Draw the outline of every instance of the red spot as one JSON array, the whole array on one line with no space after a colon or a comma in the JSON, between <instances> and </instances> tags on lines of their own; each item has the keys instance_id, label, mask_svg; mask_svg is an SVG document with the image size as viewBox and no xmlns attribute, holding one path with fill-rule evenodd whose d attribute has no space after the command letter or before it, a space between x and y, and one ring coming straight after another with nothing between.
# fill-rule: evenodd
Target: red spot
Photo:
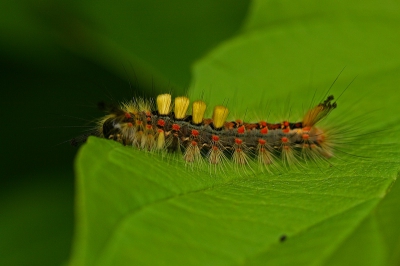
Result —
<instances>
[{"instance_id":1,"label":"red spot","mask_svg":"<svg viewBox=\"0 0 400 266\"><path fill-rule=\"evenodd\" d=\"M151 116L151 112L147 111L146 112L146 116L149 117Z\"/></svg>"},{"instance_id":2,"label":"red spot","mask_svg":"<svg viewBox=\"0 0 400 266\"><path fill-rule=\"evenodd\" d=\"M261 121L259 122L260 126L264 128L265 127L267 127L267 123L265 121Z\"/></svg>"},{"instance_id":3,"label":"red spot","mask_svg":"<svg viewBox=\"0 0 400 266\"><path fill-rule=\"evenodd\" d=\"M212 145L212 149L215 151L220 149L218 147L214 145L213 147Z\"/></svg>"},{"instance_id":4,"label":"red spot","mask_svg":"<svg viewBox=\"0 0 400 266\"><path fill-rule=\"evenodd\" d=\"M216 135L212 135L212 140L216 142L219 141L219 137Z\"/></svg>"},{"instance_id":5,"label":"red spot","mask_svg":"<svg viewBox=\"0 0 400 266\"><path fill-rule=\"evenodd\" d=\"M268 133L268 129L269 128L265 127L261 129L260 132L262 134L267 134Z\"/></svg>"},{"instance_id":6,"label":"red spot","mask_svg":"<svg viewBox=\"0 0 400 266\"><path fill-rule=\"evenodd\" d=\"M311 128L309 127L305 127L301 130L303 130L303 132L310 132Z\"/></svg>"},{"instance_id":7,"label":"red spot","mask_svg":"<svg viewBox=\"0 0 400 266\"><path fill-rule=\"evenodd\" d=\"M245 128L246 127L242 126L238 128L237 131L239 134L243 134L245 132Z\"/></svg>"},{"instance_id":8,"label":"red spot","mask_svg":"<svg viewBox=\"0 0 400 266\"><path fill-rule=\"evenodd\" d=\"M151 121L151 117L147 117L146 119L147 121Z\"/></svg>"},{"instance_id":9,"label":"red spot","mask_svg":"<svg viewBox=\"0 0 400 266\"><path fill-rule=\"evenodd\" d=\"M129 122L130 123L127 123L128 128L129 127L133 127L133 124Z\"/></svg>"},{"instance_id":10,"label":"red spot","mask_svg":"<svg viewBox=\"0 0 400 266\"><path fill-rule=\"evenodd\" d=\"M142 121L140 120L136 120L136 124L139 125L143 124L142 123Z\"/></svg>"},{"instance_id":11,"label":"red spot","mask_svg":"<svg viewBox=\"0 0 400 266\"><path fill-rule=\"evenodd\" d=\"M284 145L283 147L285 150L289 150L290 149L289 145Z\"/></svg>"},{"instance_id":12,"label":"red spot","mask_svg":"<svg viewBox=\"0 0 400 266\"><path fill-rule=\"evenodd\" d=\"M165 121L163 119L159 119L157 123L158 126L164 127L165 125Z\"/></svg>"},{"instance_id":13,"label":"red spot","mask_svg":"<svg viewBox=\"0 0 400 266\"><path fill-rule=\"evenodd\" d=\"M164 131L161 129L156 130L159 132L157 133L162 133Z\"/></svg>"},{"instance_id":14,"label":"red spot","mask_svg":"<svg viewBox=\"0 0 400 266\"><path fill-rule=\"evenodd\" d=\"M289 127L289 122L288 121L284 121L283 124L284 127Z\"/></svg>"},{"instance_id":15,"label":"red spot","mask_svg":"<svg viewBox=\"0 0 400 266\"><path fill-rule=\"evenodd\" d=\"M288 127L287 127L282 130L284 134L285 132L286 134L290 132L290 128Z\"/></svg>"},{"instance_id":16,"label":"red spot","mask_svg":"<svg viewBox=\"0 0 400 266\"><path fill-rule=\"evenodd\" d=\"M131 118L131 114L127 112L125 114L125 118L130 119Z\"/></svg>"},{"instance_id":17,"label":"red spot","mask_svg":"<svg viewBox=\"0 0 400 266\"><path fill-rule=\"evenodd\" d=\"M173 123L172 128L174 131L179 131L180 130L180 126L178 124L174 124Z\"/></svg>"},{"instance_id":18,"label":"red spot","mask_svg":"<svg viewBox=\"0 0 400 266\"><path fill-rule=\"evenodd\" d=\"M193 129L191 132L191 135L196 137L196 136L200 135L199 134L198 130Z\"/></svg>"},{"instance_id":19,"label":"red spot","mask_svg":"<svg viewBox=\"0 0 400 266\"><path fill-rule=\"evenodd\" d=\"M307 134L302 134L302 139L304 140L308 140L309 139L309 135Z\"/></svg>"},{"instance_id":20,"label":"red spot","mask_svg":"<svg viewBox=\"0 0 400 266\"><path fill-rule=\"evenodd\" d=\"M148 130L152 129L152 125L146 125L146 127Z\"/></svg>"},{"instance_id":21,"label":"red spot","mask_svg":"<svg viewBox=\"0 0 400 266\"><path fill-rule=\"evenodd\" d=\"M289 141L287 137L282 137L281 139L282 143L287 143Z\"/></svg>"},{"instance_id":22,"label":"red spot","mask_svg":"<svg viewBox=\"0 0 400 266\"><path fill-rule=\"evenodd\" d=\"M239 145L241 145L243 143L242 139L236 138L235 139L235 143Z\"/></svg>"},{"instance_id":23,"label":"red spot","mask_svg":"<svg viewBox=\"0 0 400 266\"><path fill-rule=\"evenodd\" d=\"M192 141L191 144L193 146L197 146L199 144L195 141Z\"/></svg>"},{"instance_id":24,"label":"red spot","mask_svg":"<svg viewBox=\"0 0 400 266\"><path fill-rule=\"evenodd\" d=\"M259 139L258 141L260 145L265 145L266 144L266 140L262 139Z\"/></svg>"}]
</instances>

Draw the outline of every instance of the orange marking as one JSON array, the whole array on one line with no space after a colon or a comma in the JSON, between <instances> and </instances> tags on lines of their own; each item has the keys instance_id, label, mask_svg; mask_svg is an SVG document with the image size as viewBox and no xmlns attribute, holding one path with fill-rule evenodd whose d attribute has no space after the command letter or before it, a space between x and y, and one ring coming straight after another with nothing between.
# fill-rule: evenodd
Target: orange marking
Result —
<instances>
[{"instance_id":1,"label":"orange marking","mask_svg":"<svg viewBox=\"0 0 400 266\"><path fill-rule=\"evenodd\" d=\"M212 140L216 142L219 141L219 136L215 135L212 135Z\"/></svg>"},{"instance_id":2,"label":"orange marking","mask_svg":"<svg viewBox=\"0 0 400 266\"><path fill-rule=\"evenodd\" d=\"M278 129L282 128L281 124L273 124L269 126L269 129L275 130L273 129Z\"/></svg>"},{"instance_id":3,"label":"orange marking","mask_svg":"<svg viewBox=\"0 0 400 266\"><path fill-rule=\"evenodd\" d=\"M191 132L191 135L196 137L196 136L200 135L199 134L198 130L193 129Z\"/></svg>"},{"instance_id":4,"label":"orange marking","mask_svg":"<svg viewBox=\"0 0 400 266\"><path fill-rule=\"evenodd\" d=\"M230 122L226 122L224 125L225 128L228 129L233 129L235 125L234 123Z\"/></svg>"},{"instance_id":5,"label":"orange marking","mask_svg":"<svg viewBox=\"0 0 400 266\"><path fill-rule=\"evenodd\" d=\"M159 119L157 123L158 125L159 126L164 127L165 125L165 121L161 119Z\"/></svg>"},{"instance_id":6,"label":"orange marking","mask_svg":"<svg viewBox=\"0 0 400 266\"><path fill-rule=\"evenodd\" d=\"M178 124L174 124L173 123L172 128L174 131L179 131L180 130L180 126Z\"/></svg>"},{"instance_id":7,"label":"orange marking","mask_svg":"<svg viewBox=\"0 0 400 266\"><path fill-rule=\"evenodd\" d=\"M212 123L213 122L212 119L204 119L203 122L204 125L208 125Z\"/></svg>"},{"instance_id":8,"label":"orange marking","mask_svg":"<svg viewBox=\"0 0 400 266\"><path fill-rule=\"evenodd\" d=\"M256 129L259 127L258 124L244 124L245 129L248 131Z\"/></svg>"},{"instance_id":9,"label":"orange marking","mask_svg":"<svg viewBox=\"0 0 400 266\"><path fill-rule=\"evenodd\" d=\"M245 127L244 126L240 126L237 130L237 131L239 134L243 134L245 131Z\"/></svg>"},{"instance_id":10,"label":"orange marking","mask_svg":"<svg viewBox=\"0 0 400 266\"><path fill-rule=\"evenodd\" d=\"M243 143L242 139L236 138L235 139L235 143L239 145L241 145Z\"/></svg>"}]
</instances>

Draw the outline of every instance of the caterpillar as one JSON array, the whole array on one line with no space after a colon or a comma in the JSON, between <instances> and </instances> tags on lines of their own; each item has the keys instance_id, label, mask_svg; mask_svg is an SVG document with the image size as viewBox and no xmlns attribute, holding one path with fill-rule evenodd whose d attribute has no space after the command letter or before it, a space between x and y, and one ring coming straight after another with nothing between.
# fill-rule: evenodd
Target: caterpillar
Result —
<instances>
[{"instance_id":1,"label":"caterpillar","mask_svg":"<svg viewBox=\"0 0 400 266\"><path fill-rule=\"evenodd\" d=\"M326 160L333 156L334 147L335 143L325 131L317 126L320 121L328 116L337 106L334 96L330 95L326 99L307 111L304 115L302 121L295 122L285 121L274 123L263 121L252 123L240 120L226 121L229 113L228 108L222 105L214 106L212 118L205 118L205 112L208 104L201 100L194 101L191 106L191 113L187 114L190 104L189 98L185 96L176 97L172 102L172 94L161 94L154 99L147 100L140 98L134 98L129 101L123 102L118 106L108 107L106 115L98 120L93 131L71 141L71 145L76 145L80 142L85 141L88 136L92 135L116 141L125 145L148 151L163 151L180 154L187 165L194 166L205 162L212 166L220 165L229 160L239 167L255 162L267 169L281 160L284 164L289 166L299 161L313 161Z\"/></svg>"}]
</instances>

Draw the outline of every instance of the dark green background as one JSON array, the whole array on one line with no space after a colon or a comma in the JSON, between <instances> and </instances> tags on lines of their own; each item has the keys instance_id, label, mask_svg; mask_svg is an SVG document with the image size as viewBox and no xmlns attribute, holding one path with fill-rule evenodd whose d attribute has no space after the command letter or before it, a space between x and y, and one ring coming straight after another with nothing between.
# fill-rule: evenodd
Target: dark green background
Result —
<instances>
[{"instance_id":1,"label":"dark green background","mask_svg":"<svg viewBox=\"0 0 400 266\"><path fill-rule=\"evenodd\" d=\"M95 108L98 101L124 100L132 95L132 90L138 94L152 95L164 90L185 91L190 83L190 68L193 62L222 41L233 35L241 25L248 9L248 1L154 1L121 1L117 4L105 1L24 1L3 3L0 13L1 107L1 128L2 150L1 154L0 219L0 265L58 265L68 259L73 231L73 205L74 189L73 160L77 150L68 144L69 139L79 134L88 121L102 114Z\"/></svg>"}]
</instances>

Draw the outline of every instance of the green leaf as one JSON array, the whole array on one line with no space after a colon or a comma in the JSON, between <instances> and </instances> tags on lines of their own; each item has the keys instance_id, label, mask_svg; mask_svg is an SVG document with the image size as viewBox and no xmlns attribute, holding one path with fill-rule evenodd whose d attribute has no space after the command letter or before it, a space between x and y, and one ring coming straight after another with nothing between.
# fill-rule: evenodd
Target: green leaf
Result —
<instances>
[{"instance_id":1,"label":"green leaf","mask_svg":"<svg viewBox=\"0 0 400 266\"><path fill-rule=\"evenodd\" d=\"M77 166L78 178L78 222L76 243L72 265L89 265L170 264L178 261L182 264L238 264L244 262L258 262L266 259L278 262L321 262L330 257L336 250L349 242L348 238L356 234L365 235L365 230L360 230L361 224L370 219L380 220L383 225L395 226L399 216L384 212L379 204L394 179L381 176L381 170L372 165L350 165L353 175L345 175L340 171L326 171L327 176L318 171L305 173L288 173L278 176L264 174L245 176L230 174L210 175L206 173L196 173L184 168L183 163L167 162L158 155L152 155L121 146L117 143L93 138L80 152ZM399 202L398 193L390 205L381 202L383 206L396 209ZM386 234L389 238L384 241L397 243L398 238L390 240L390 229ZM282 234L289 238L283 243L278 242ZM395 169L396 164L387 162L388 169ZM394 171L386 170L386 175L394 177ZM367 239L378 247L382 243ZM386 253L393 254L393 250L387 249ZM385 255L381 263L389 259Z\"/></svg>"},{"instance_id":2,"label":"green leaf","mask_svg":"<svg viewBox=\"0 0 400 266\"><path fill-rule=\"evenodd\" d=\"M400 110L398 93L400 52L397 48L400 38L396 32L400 25L399 6L391 3L368 5L336 1L334 6L322 6L317 1L304 1L298 6L292 3L254 1L247 23L236 37L223 43L195 64L193 81L189 93L193 99L203 94L210 107L229 101L232 119L245 116L251 120L271 114L270 120L279 119L279 115L296 120L311 103L320 100L342 68L347 66L330 92L339 97L337 109L324 122L328 128L346 122L347 129L342 140L346 142L346 132L355 138L346 146L352 155L339 154L329 162L335 167L312 164L275 173L237 171L229 163L226 170L210 174L207 165L196 171L186 168L182 159L142 152L110 141L93 138L82 148L76 161L77 183L77 225L71 265L269 265L356 265L396 265L400 263L400 233L399 224L400 186L397 180L400 156L396 136L400 128L397 114ZM358 73L358 79L345 91L346 87ZM316 100L312 98L317 87Z\"/></svg>"}]
</instances>

